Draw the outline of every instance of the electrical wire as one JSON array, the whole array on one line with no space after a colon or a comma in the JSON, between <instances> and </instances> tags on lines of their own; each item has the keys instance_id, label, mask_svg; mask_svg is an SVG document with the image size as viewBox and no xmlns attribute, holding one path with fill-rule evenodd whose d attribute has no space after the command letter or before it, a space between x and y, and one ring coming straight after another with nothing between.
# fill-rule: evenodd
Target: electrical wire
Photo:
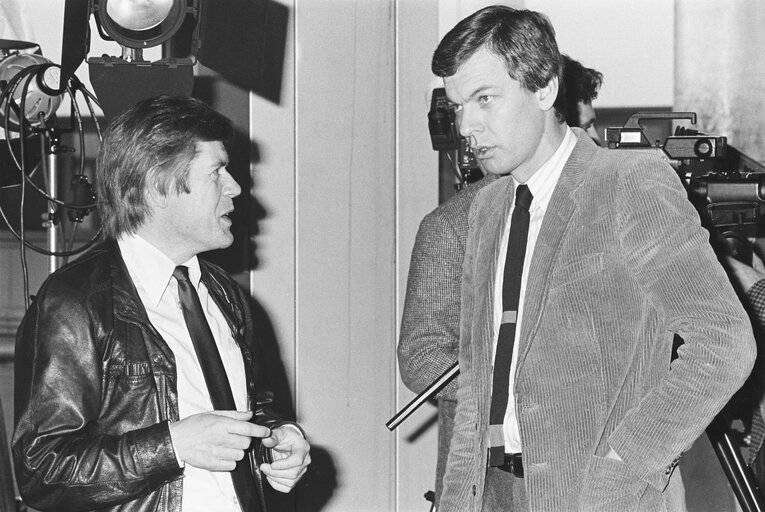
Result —
<instances>
[{"instance_id":1,"label":"electrical wire","mask_svg":"<svg viewBox=\"0 0 765 512\"><path fill-rule=\"evenodd\" d=\"M53 146L57 141L57 130L45 124L45 113L39 112L38 117L39 127L33 127L26 115L26 102L30 83L46 64L28 66L16 73L3 87L0 82L0 106L2 106L3 126L9 153L20 174L20 197L19 206L20 218L18 231L13 227L3 206L0 203L0 217L14 237L20 241L20 255L23 275L25 306L29 307L29 286L28 265L26 253L27 248L51 257L62 257L66 263L69 257L84 252L97 242L102 232L100 227L92 238L79 247L74 248L76 229L79 222L73 221L74 226L68 243L62 251L53 251L37 246L26 239L25 212L27 189L29 185L49 203L48 220L55 235L56 227L60 228L62 238L65 238L65 229L56 221L64 217L59 215L61 209L82 211L86 214L97 206L95 202L87 204L72 204L55 198L55 191L48 192L40 188L32 179L32 175L38 170L43 173L43 179L47 181L49 171L45 157L49 153L53 155L62 148ZM81 176L85 176L85 138L82 117L77 100L77 94L81 93L95 126L99 142L102 138L101 128L95 112L94 105L98 106L98 99L73 75L66 84L64 90L72 104L72 116L77 127L69 129L77 132L79 147L79 168ZM39 135L41 160L31 171L27 173L27 141L29 135ZM13 148L11 135L14 131L18 134L19 147L18 152ZM19 86L22 92L18 105L14 98ZM12 113L15 114L17 127L12 125Z\"/></svg>"}]
</instances>

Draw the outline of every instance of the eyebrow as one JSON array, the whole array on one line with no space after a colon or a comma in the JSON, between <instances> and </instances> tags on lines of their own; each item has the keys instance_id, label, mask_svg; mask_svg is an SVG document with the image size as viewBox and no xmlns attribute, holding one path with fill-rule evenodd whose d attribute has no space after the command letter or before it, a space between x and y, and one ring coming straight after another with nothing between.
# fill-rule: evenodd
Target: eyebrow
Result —
<instances>
[{"instance_id":1,"label":"eyebrow","mask_svg":"<svg viewBox=\"0 0 765 512\"><path fill-rule=\"evenodd\" d=\"M468 101L476 97L481 95L487 90L494 88L495 86L486 85L482 85L475 89L466 99L466 101ZM457 105L457 102L453 104Z\"/></svg>"}]
</instances>

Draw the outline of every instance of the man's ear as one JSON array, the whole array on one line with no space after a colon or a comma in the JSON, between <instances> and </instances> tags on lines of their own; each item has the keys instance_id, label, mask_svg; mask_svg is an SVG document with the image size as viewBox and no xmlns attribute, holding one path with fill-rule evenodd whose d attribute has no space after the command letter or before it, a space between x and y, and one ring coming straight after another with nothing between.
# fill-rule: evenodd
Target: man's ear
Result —
<instances>
[{"instance_id":1,"label":"man's ear","mask_svg":"<svg viewBox=\"0 0 765 512\"><path fill-rule=\"evenodd\" d=\"M146 192L147 201L152 207L152 209L160 208L164 208L167 204L167 196L160 193L157 186L154 184L150 184L147 188Z\"/></svg>"},{"instance_id":2,"label":"man's ear","mask_svg":"<svg viewBox=\"0 0 765 512\"><path fill-rule=\"evenodd\" d=\"M535 92L541 109L545 111L550 110L553 106L557 97L559 84L557 75L551 79L544 87Z\"/></svg>"}]
</instances>

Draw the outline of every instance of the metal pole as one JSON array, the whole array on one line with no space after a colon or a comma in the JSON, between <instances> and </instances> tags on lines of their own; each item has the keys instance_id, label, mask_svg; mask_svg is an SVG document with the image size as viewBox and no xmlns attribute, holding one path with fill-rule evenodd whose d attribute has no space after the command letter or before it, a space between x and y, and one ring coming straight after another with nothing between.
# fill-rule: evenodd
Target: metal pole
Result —
<instances>
[{"instance_id":1,"label":"metal pole","mask_svg":"<svg viewBox=\"0 0 765 512\"><path fill-rule=\"evenodd\" d=\"M54 201L48 201L47 240L48 250L53 253L49 257L49 273L53 273L58 268L58 258L55 254L58 250L58 246L56 230L56 224L57 208ZM58 151L56 138L46 131L46 137L48 140L47 169L48 173L48 192L51 198L57 198L58 182L58 174L56 153Z\"/></svg>"},{"instance_id":2,"label":"metal pole","mask_svg":"<svg viewBox=\"0 0 765 512\"><path fill-rule=\"evenodd\" d=\"M434 396L459 374L459 368L458 363L455 363L424 390L419 394L385 424L387 428L392 431L426 401Z\"/></svg>"}]
</instances>

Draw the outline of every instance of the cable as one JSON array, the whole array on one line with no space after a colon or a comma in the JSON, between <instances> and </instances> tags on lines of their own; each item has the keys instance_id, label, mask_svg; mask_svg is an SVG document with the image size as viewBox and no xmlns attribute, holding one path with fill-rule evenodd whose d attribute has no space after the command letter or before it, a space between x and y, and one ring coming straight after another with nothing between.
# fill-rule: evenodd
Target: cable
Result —
<instances>
[{"instance_id":1,"label":"cable","mask_svg":"<svg viewBox=\"0 0 765 512\"><path fill-rule=\"evenodd\" d=\"M38 112L37 126L27 118L26 103L32 81L50 63L29 66L20 70L6 82L0 82L0 103L3 119L2 128L5 133L8 152L20 175L19 230L15 229L0 203L0 217L14 237L20 241L20 254L23 277L25 306L29 308L29 280L26 250L30 249L47 256L62 257L65 263L70 256L82 253L94 245L102 235L100 227L92 238L79 247L74 248L77 225L82 220L78 214L86 215L97 206L95 201L87 204L68 203L57 198L55 189L49 192L40 188L32 179L35 172L42 172L44 181L48 178L49 171L46 159L47 154L55 155L62 149L58 144L59 131L55 126L55 112ZM67 238L63 224L64 216L61 209L76 211L70 219L74 226L63 250L54 251L37 246L26 239L25 211L28 185L45 199L49 206L47 222L51 223L52 236L58 236L55 230L60 229L60 237ZM96 115L94 105L99 106L97 98L73 75L65 85L63 94L69 97L72 107L69 130L77 134L79 149L79 175L88 184L85 172L85 133L82 116L77 99L78 92L82 95L95 126L99 142L102 138L101 128ZM28 173L28 136L40 136L40 162ZM11 134L18 133L18 150L14 148ZM52 125L46 125L46 117L54 119ZM17 90L21 90L21 96L16 98Z\"/></svg>"}]
</instances>

